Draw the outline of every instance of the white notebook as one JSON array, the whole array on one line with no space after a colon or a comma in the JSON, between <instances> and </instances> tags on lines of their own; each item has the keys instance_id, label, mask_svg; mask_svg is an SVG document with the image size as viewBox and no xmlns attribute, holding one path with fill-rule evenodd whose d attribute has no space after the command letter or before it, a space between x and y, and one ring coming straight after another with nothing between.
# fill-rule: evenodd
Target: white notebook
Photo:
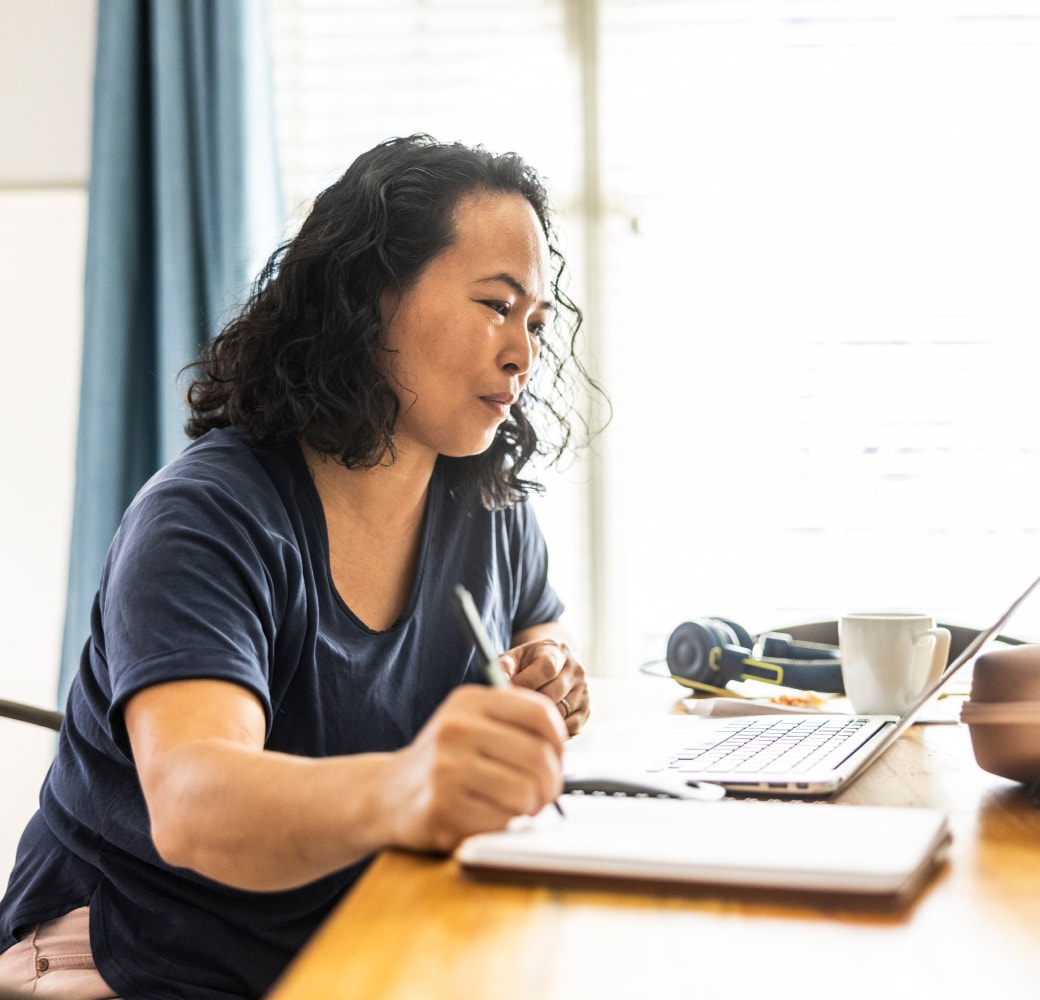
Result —
<instances>
[{"instance_id":1,"label":"white notebook","mask_svg":"<svg viewBox=\"0 0 1040 1000\"><path fill-rule=\"evenodd\" d=\"M592 795L571 795L562 797L565 819L549 808L536 817L517 820L506 831L469 837L457 848L456 857L465 870L590 876L600 878L862 894L873 897L908 897L918 890L943 857L950 838L945 814L934 809L729 800L715 802Z\"/></svg>"}]
</instances>

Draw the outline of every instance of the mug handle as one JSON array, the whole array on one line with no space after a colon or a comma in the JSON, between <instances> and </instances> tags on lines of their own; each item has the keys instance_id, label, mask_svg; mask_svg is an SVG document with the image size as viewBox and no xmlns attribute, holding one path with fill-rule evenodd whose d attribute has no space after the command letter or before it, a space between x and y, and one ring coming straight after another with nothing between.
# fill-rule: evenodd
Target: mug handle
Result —
<instances>
[{"instance_id":1,"label":"mug handle","mask_svg":"<svg viewBox=\"0 0 1040 1000\"><path fill-rule=\"evenodd\" d=\"M951 642L951 634L948 628L938 626L919 632L914 641L916 647L926 642L933 645L930 668L926 684L932 683L941 675L947 664Z\"/></svg>"}]
</instances>

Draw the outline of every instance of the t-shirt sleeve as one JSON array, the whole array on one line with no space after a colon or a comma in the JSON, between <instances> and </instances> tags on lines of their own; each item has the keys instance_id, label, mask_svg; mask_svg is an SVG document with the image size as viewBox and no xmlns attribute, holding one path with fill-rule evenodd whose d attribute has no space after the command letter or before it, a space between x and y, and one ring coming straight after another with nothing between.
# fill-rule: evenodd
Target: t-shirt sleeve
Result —
<instances>
[{"instance_id":1,"label":"t-shirt sleeve","mask_svg":"<svg viewBox=\"0 0 1040 1000\"><path fill-rule=\"evenodd\" d=\"M206 678L225 680L245 687L259 698L270 725L271 703L269 688L271 654L278 618L279 586L285 584L276 568L285 560L256 486L243 492L242 484L173 479L157 482L144 491L127 512L109 554L99 593L100 634L95 626L95 642L106 665L112 705L110 723L117 740L126 749L122 710L130 696L149 686L173 680Z\"/></svg>"},{"instance_id":2,"label":"t-shirt sleeve","mask_svg":"<svg viewBox=\"0 0 1040 1000\"><path fill-rule=\"evenodd\" d=\"M559 620L564 610L563 603L549 582L548 573L549 556L547 546L531 503L523 502L511 509L515 513L513 549L515 571L517 575L517 601L513 619L513 630L514 634L522 629Z\"/></svg>"}]
</instances>

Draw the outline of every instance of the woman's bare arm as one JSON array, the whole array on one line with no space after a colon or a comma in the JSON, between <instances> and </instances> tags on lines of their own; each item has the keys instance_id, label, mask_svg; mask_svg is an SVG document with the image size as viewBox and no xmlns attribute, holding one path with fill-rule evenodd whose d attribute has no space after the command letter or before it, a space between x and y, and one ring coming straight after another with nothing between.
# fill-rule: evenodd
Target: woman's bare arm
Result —
<instances>
[{"instance_id":1,"label":"woman's bare arm","mask_svg":"<svg viewBox=\"0 0 1040 1000\"><path fill-rule=\"evenodd\" d=\"M557 712L542 698L522 689L498 690L467 685L453 692L409 746L395 753L373 753L314 759L264 750L265 716L257 697L243 687L217 680L185 680L158 685L136 694L126 706L125 720L148 807L154 843L163 859L232 886L261 892L292 888L345 867L388 845L447 852L468 834L502 827L515 815L537 812L560 793L560 761L565 735Z\"/></svg>"}]
</instances>

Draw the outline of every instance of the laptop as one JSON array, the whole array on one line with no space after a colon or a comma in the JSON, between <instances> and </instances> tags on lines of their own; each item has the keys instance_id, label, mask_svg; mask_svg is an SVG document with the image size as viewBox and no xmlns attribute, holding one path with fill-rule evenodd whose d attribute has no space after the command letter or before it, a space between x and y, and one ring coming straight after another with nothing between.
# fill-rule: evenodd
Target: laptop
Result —
<instances>
[{"instance_id":1,"label":"laptop","mask_svg":"<svg viewBox=\"0 0 1040 1000\"><path fill-rule=\"evenodd\" d=\"M1000 631L1040 582L1037 577L990 627L980 632L948 667L900 716L789 713L712 718L672 716L622 720L595 725L566 744L564 760L565 792L711 799L727 793L754 796L816 798L833 796L870 767L912 724L928 701Z\"/></svg>"}]
</instances>

